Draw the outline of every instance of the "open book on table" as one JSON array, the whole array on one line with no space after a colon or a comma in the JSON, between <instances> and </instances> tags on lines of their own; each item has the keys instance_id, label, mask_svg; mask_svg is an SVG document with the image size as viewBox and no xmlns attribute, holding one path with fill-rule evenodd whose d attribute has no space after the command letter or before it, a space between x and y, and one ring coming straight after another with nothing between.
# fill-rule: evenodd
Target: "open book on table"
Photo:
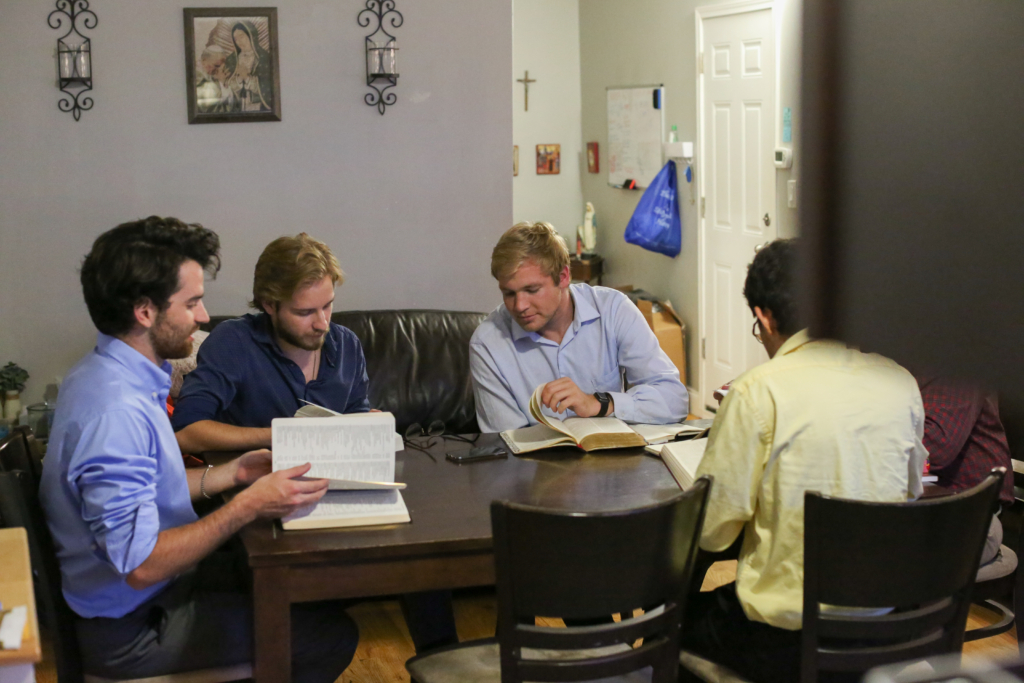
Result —
<instances>
[{"instance_id":1,"label":"open book on table","mask_svg":"<svg viewBox=\"0 0 1024 683\"><path fill-rule=\"evenodd\" d=\"M273 470L278 471L310 462L312 466L306 477L340 480L346 483L391 484L395 477L395 421L392 413L361 413L326 417L277 418L272 421ZM328 491L318 503L301 509L281 520L285 529L304 529L402 523L411 521L400 490L376 486L354 490L342 484Z\"/></svg>"},{"instance_id":2,"label":"open book on table","mask_svg":"<svg viewBox=\"0 0 1024 683\"><path fill-rule=\"evenodd\" d=\"M681 488L685 490L693 485L696 478L696 471L702 459L708 443L708 438L698 438L693 440L674 442L661 445L648 446L646 450L661 457Z\"/></svg>"},{"instance_id":3,"label":"open book on table","mask_svg":"<svg viewBox=\"0 0 1024 683\"><path fill-rule=\"evenodd\" d=\"M501 436L511 450L517 454L561 446L576 446L588 452L595 450L643 446L654 443L663 443L686 433L700 434L710 425L671 424L667 425L628 425L616 417L590 418L571 417L563 420L544 414L540 397L544 384L535 389L530 402L530 413L539 424L524 428L501 432Z\"/></svg>"}]
</instances>

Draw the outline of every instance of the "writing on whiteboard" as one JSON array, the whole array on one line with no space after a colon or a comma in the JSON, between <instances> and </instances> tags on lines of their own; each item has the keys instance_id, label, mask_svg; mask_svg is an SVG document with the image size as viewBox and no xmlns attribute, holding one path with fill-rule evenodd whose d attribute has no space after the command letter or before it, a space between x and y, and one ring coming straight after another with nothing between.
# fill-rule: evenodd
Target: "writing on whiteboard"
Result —
<instances>
[{"instance_id":1,"label":"writing on whiteboard","mask_svg":"<svg viewBox=\"0 0 1024 683\"><path fill-rule=\"evenodd\" d=\"M638 188L648 187L662 167L663 109L655 109L652 103L652 87L616 88L607 90L607 106L609 161L609 184L620 187L627 178L636 180ZM660 102L664 101L662 88Z\"/></svg>"}]
</instances>

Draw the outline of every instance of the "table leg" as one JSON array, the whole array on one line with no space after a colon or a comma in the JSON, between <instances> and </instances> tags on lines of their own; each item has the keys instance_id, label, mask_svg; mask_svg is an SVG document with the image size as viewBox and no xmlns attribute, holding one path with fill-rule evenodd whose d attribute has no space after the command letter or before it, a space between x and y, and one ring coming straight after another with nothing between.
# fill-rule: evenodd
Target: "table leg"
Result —
<instances>
[{"instance_id":1,"label":"table leg","mask_svg":"<svg viewBox=\"0 0 1024 683\"><path fill-rule=\"evenodd\" d=\"M257 568L253 570L254 589L253 593L254 615L254 680L258 683L288 683L291 679L291 623L290 602L287 589L287 568L274 567L270 568Z\"/></svg>"}]
</instances>

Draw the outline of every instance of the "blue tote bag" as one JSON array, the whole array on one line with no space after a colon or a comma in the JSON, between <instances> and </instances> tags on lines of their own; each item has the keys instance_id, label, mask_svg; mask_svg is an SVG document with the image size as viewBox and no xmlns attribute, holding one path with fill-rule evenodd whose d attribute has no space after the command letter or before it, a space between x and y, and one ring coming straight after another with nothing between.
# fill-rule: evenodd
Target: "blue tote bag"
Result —
<instances>
[{"instance_id":1,"label":"blue tote bag","mask_svg":"<svg viewBox=\"0 0 1024 683\"><path fill-rule=\"evenodd\" d=\"M670 160L654 179L641 198L634 213L625 230L625 241L671 257L677 256L681 249L681 223L678 204L676 165Z\"/></svg>"}]
</instances>

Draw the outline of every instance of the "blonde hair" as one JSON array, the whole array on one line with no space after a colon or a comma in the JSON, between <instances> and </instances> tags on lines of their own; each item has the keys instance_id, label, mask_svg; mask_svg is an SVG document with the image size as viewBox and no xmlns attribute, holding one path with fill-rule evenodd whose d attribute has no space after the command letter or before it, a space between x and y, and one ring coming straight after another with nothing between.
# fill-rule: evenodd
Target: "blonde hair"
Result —
<instances>
[{"instance_id":1,"label":"blonde hair","mask_svg":"<svg viewBox=\"0 0 1024 683\"><path fill-rule=\"evenodd\" d=\"M528 259L533 260L557 283L564 268L569 266L569 253L565 241L549 222L522 222L515 225L503 234L492 252L491 265L491 274L496 280L508 279Z\"/></svg>"},{"instance_id":2,"label":"blonde hair","mask_svg":"<svg viewBox=\"0 0 1024 683\"><path fill-rule=\"evenodd\" d=\"M253 287L253 298L249 305L259 310L264 310L264 304L277 304L289 300L297 289L316 282L329 275L335 286L343 283L344 275L337 260L326 245L303 232L295 236L282 236L269 243L260 256L255 267Z\"/></svg>"}]
</instances>

